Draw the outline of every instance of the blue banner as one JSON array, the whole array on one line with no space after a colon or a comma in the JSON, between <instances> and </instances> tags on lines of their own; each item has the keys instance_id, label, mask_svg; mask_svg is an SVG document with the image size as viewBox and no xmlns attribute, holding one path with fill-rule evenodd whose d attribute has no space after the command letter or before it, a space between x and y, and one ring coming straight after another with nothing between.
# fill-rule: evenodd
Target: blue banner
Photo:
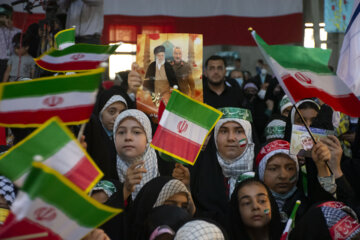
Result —
<instances>
[{"instance_id":1,"label":"blue banner","mask_svg":"<svg viewBox=\"0 0 360 240\"><path fill-rule=\"evenodd\" d=\"M349 23L351 16L353 4L354 0L324 0L324 12L325 26L325 30L330 33L339 32L345 32L346 28Z\"/></svg>"}]
</instances>

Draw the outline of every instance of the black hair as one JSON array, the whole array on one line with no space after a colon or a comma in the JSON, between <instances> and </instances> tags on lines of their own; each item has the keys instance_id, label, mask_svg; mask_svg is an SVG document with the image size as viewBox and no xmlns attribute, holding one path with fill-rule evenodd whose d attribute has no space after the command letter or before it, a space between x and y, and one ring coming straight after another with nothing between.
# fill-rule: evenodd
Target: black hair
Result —
<instances>
[{"instance_id":1,"label":"black hair","mask_svg":"<svg viewBox=\"0 0 360 240\"><path fill-rule=\"evenodd\" d=\"M318 112L319 112L320 108L319 110L319 106L312 102L305 102L301 104L300 104L298 108L299 109L313 109Z\"/></svg>"},{"instance_id":2,"label":"black hair","mask_svg":"<svg viewBox=\"0 0 360 240\"><path fill-rule=\"evenodd\" d=\"M30 44L30 36L27 34L23 34L23 36L20 35L23 33L18 33L13 37L12 42L13 46L15 47L20 45L20 40L21 42L21 46L24 47L28 47Z\"/></svg>"},{"instance_id":3,"label":"black hair","mask_svg":"<svg viewBox=\"0 0 360 240\"><path fill-rule=\"evenodd\" d=\"M236 61L241 62L241 58L236 58L235 61L236 63Z\"/></svg>"},{"instance_id":4,"label":"black hair","mask_svg":"<svg viewBox=\"0 0 360 240\"><path fill-rule=\"evenodd\" d=\"M277 204L270 190L262 181L257 178L248 178L238 183L234 190L232 194L230 203L231 207L229 223L231 226L231 232L228 234L232 235L233 239L248 239L249 237L247 236L246 227L243 222L239 211L238 194L239 190L245 186L253 184L258 184L265 187L268 195L271 207L271 219L269 225L269 231L270 239L280 239L281 233L282 233L281 228L280 215Z\"/></svg>"},{"instance_id":5,"label":"black hair","mask_svg":"<svg viewBox=\"0 0 360 240\"><path fill-rule=\"evenodd\" d=\"M2 15L11 16L13 12L13 10L12 6L11 6L7 4L0 4L0 8L3 10L0 11L0 15Z\"/></svg>"},{"instance_id":6,"label":"black hair","mask_svg":"<svg viewBox=\"0 0 360 240\"><path fill-rule=\"evenodd\" d=\"M211 56L206 60L205 64L205 68L207 68L209 61L222 60L224 64L225 68L227 65L226 60L222 57L217 55L213 55Z\"/></svg>"}]
</instances>

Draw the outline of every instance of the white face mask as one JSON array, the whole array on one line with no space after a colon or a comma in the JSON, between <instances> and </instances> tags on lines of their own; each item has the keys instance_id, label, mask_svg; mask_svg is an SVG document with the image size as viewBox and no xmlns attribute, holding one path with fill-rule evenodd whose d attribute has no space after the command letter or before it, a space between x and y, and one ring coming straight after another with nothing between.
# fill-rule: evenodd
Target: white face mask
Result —
<instances>
[{"instance_id":1,"label":"white face mask","mask_svg":"<svg viewBox=\"0 0 360 240\"><path fill-rule=\"evenodd\" d=\"M258 92L258 94L259 98L263 100L264 99L266 94L266 90L262 89Z\"/></svg>"},{"instance_id":2,"label":"white face mask","mask_svg":"<svg viewBox=\"0 0 360 240\"><path fill-rule=\"evenodd\" d=\"M266 75L267 73L267 71L264 67L261 71L261 75Z\"/></svg>"}]
</instances>

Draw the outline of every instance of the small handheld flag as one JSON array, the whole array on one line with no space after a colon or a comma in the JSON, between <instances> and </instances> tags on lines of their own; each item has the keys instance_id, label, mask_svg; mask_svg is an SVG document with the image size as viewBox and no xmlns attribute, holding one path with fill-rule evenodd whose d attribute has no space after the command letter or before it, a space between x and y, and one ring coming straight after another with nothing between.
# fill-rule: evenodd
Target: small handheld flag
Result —
<instances>
[{"instance_id":1,"label":"small handheld flag","mask_svg":"<svg viewBox=\"0 0 360 240\"><path fill-rule=\"evenodd\" d=\"M299 200L297 200L291 214L290 218L288 220L285 228L282 235L281 240L287 240L288 238L288 236L291 230L294 226L295 219L296 213L298 209L299 205L300 207L301 201Z\"/></svg>"},{"instance_id":2,"label":"small handheld flag","mask_svg":"<svg viewBox=\"0 0 360 240\"><path fill-rule=\"evenodd\" d=\"M157 150L188 164L194 165L206 137L214 127L217 121L221 118L222 114L221 112L205 104L195 100L175 89L174 89L167 105L163 113L157 129L150 145Z\"/></svg>"},{"instance_id":3,"label":"small handheld flag","mask_svg":"<svg viewBox=\"0 0 360 240\"><path fill-rule=\"evenodd\" d=\"M25 180L33 162L40 162L64 175L68 179L84 191L89 192L96 183L103 175L86 151L82 148L71 132L61 122L58 118L52 118L43 125L0 157L0 174L6 176L18 186L21 187Z\"/></svg>"},{"instance_id":4,"label":"small handheld flag","mask_svg":"<svg viewBox=\"0 0 360 240\"><path fill-rule=\"evenodd\" d=\"M59 50L62 50L75 44L75 28L70 28L58 32L54 37L56 44Z\"/></svg>"}]
</instances>

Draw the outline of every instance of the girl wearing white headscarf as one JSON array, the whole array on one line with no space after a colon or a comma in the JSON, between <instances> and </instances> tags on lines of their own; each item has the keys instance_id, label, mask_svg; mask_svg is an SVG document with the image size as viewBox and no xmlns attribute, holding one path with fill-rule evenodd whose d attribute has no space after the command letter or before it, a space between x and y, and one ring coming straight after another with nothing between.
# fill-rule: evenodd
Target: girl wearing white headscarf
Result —
<instances>
[{"instance_id":1,"label":"girl wearing white headscarf","mask_svg":"<svg viewBox=\"0 0 360 240\"><path fill-rule=\"evenodd\" d=\"M157 160L157 157L154 149L150 147L150 143L152 139L152 131L150 122L147 116L142 112L138 110L134 109L130 109L123 112L118 115L114 124L113 133L115 145L116 145L117 131L122 122L127 119L132 119L136 121L140 124L144 131L146 135L146 145L144 153L139 157L131 159L124 159L120 156L121 154L121 149L117 149L117 157L116 155L117 163L117 170L120 181L124 183L126 179L127 169L133 164L137 162L144 161L144 167L147 172L142 174L142 178L140 184L136 185L135 189L132 193L132 199L134 199L144 184L156 177L159 176Z\"/></svg>"}]
</instances>

